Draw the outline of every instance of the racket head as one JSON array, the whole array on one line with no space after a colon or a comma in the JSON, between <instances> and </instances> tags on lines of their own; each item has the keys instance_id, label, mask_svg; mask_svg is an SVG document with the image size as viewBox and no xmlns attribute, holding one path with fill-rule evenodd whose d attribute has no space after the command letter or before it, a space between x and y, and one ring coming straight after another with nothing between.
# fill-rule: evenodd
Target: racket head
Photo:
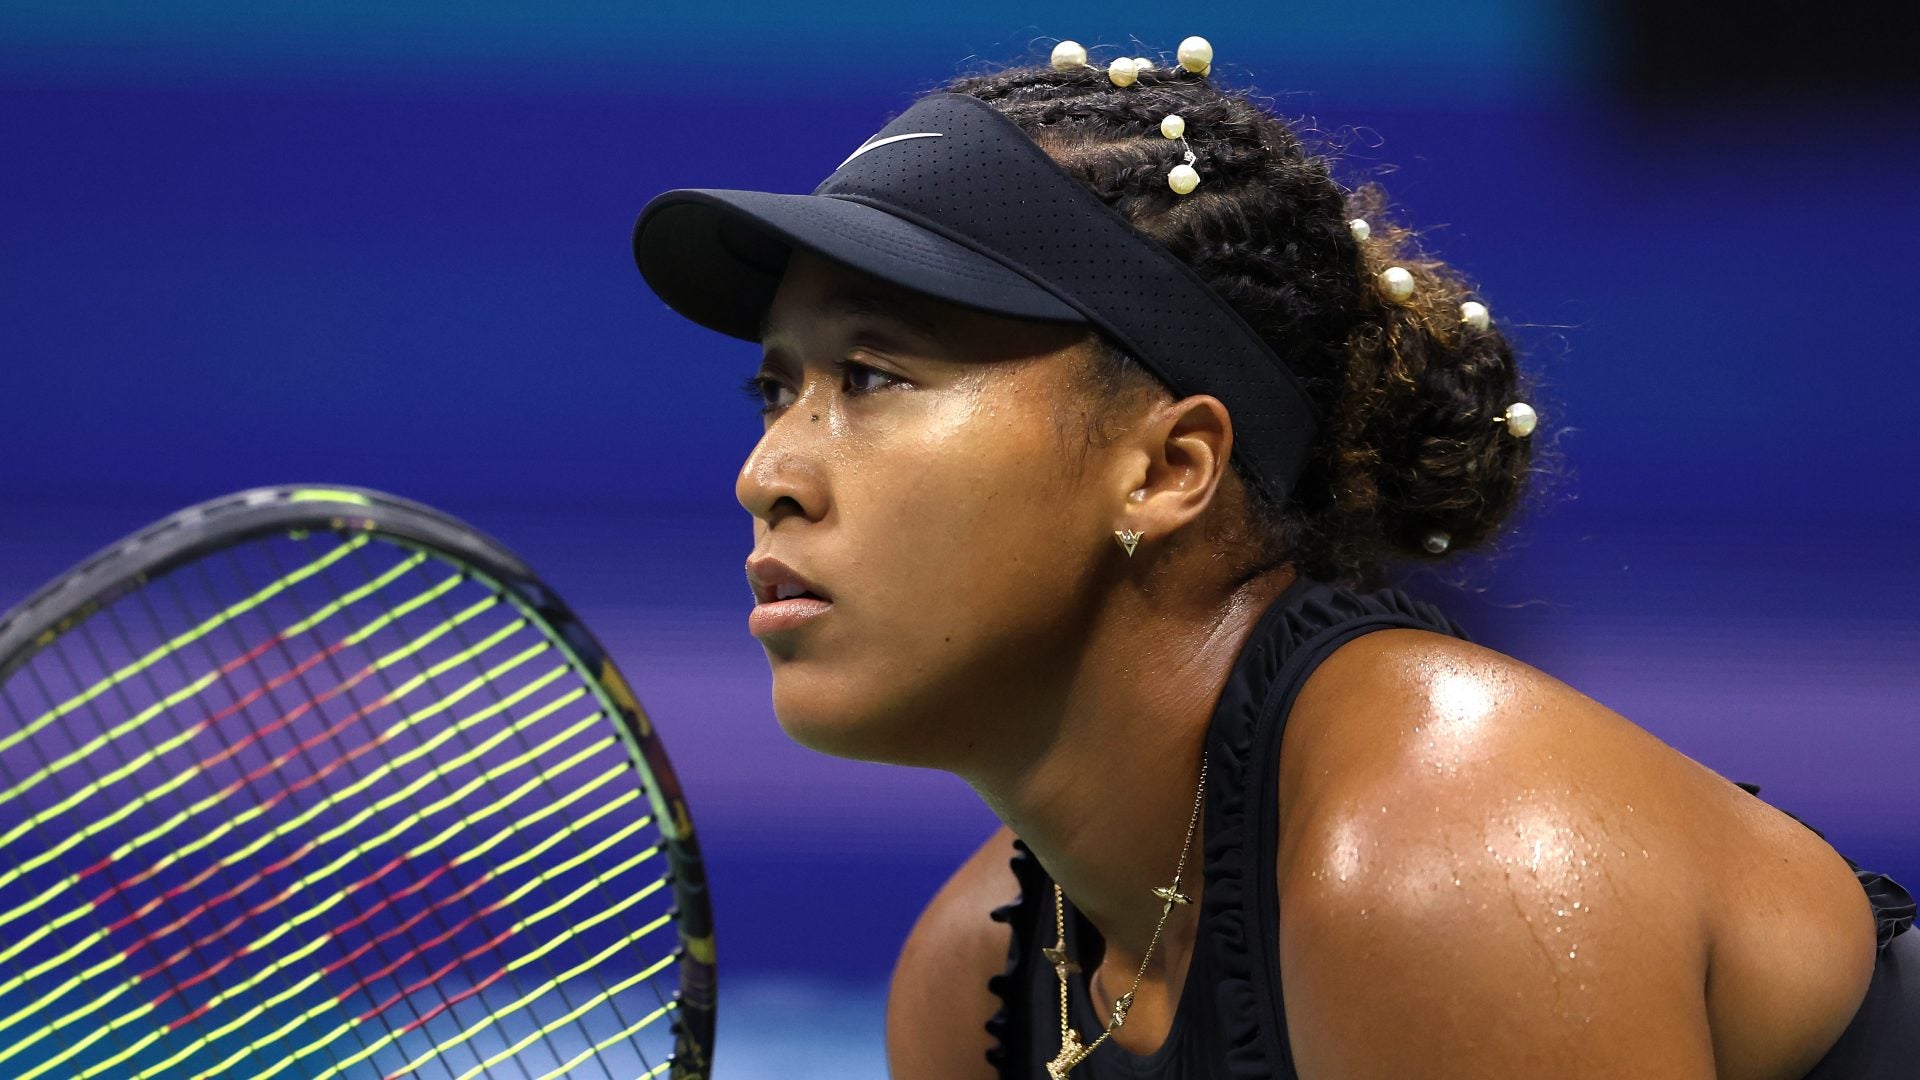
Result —
<instances>
[{"instance_id":1,"label":"racket head","mask_svg":"<svg viewBox=\"0 0 1920 1080\"><path fill-rule=\"evenodd\" d=\"M55 1034L36 1050L48 1075L191 1076L218 1062L224 1075L362 1075L482 1075L510 1063L526 1074L706 1076L711 1062L715 997L713 934L704 870L686 801L656 729L599 641L528 565L495 540L435 509L381 492L341 485L287 485L245 491L185 509L100 551L0 618L0 928L50 927L33 941L0 942L0 1049L29 1030ZM645 958L644 981L612 976L610 963ZM119 999L76 1016L87 998L111 992ZM597 1045L602 1030L626 1031L628 1043ZM94 1040L50 1066L55 1049Z\"/></svg>"}]
</instances>

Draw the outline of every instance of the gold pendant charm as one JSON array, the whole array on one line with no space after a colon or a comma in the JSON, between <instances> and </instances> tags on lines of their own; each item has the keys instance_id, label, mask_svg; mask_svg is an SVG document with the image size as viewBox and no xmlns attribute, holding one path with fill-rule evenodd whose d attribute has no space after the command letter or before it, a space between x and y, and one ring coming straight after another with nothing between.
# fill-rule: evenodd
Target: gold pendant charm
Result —
<instances>
[{"instance_id":1,"label":"gold pendant charm","mask_svg":"<svg viewBox=\"0 0 1920 1080\"><path fill-rule=\"evenodd\" d=\"M1134 993L1130 991L1116 1000L1113 1007L1109 1031L1116 1029L1123 1024L1134 998Z\"/></svg>"},{"instance_id":2,"label":"gold pendant charm","mask_svg":"<svg viewBox=\"0 0 1920 1080\"><path fill-rule=\"evenodd\" d=\"M1046 1067L1051 1080L1063 1080L1070 1072L1087 1054L1087 1050L1082 1046L1077 1032L1070 1030L1063 1036L1063 1043L1059 1053Z\"/></svg>"},{"instance_id":3,"label":"gold pendant charm","mask_svg":"<svg viewBox=\"0 0 1920 1080\"><path fill-rule=\"evenodd\" d=\"M1065 947L1061 946L1043 948L1042 952L1047 961L1054 967L1059 978L1064 981L1070 973L1080 972L1080 967L1068 957Z\"/></svg>"},{"instance_id":4,"label":"gold pendant charm","mask_svg":"<svg viewBox=\"0 0 1920 1080\"><path fill-rule=\"evenodd\" d=\"M1155 895L1170 904L1179 904L1184 905L1192 902L1190 897L1177 890L1177 879L1173 886L1163 887L1157 887L1152 890Z\"/></svg>"}]
</instances>

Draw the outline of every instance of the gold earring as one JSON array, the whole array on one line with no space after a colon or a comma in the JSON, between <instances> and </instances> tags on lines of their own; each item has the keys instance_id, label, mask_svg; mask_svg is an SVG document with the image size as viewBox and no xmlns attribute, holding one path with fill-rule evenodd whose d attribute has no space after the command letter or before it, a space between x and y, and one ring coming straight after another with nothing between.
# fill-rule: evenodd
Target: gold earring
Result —
<instances>
[{"instance_id":1,"label":"gold earring","mask_svg":"<svg viewBox=\"0 0 1920 1080\"><path fill-rule=\"evenodd\" d=\"M1141 535L1129 529L1124 529L1114 532L1117 541L1124 549L1128 557L1132 557L1137 544L1141 538Z\"/></svg>"}]
</instances>

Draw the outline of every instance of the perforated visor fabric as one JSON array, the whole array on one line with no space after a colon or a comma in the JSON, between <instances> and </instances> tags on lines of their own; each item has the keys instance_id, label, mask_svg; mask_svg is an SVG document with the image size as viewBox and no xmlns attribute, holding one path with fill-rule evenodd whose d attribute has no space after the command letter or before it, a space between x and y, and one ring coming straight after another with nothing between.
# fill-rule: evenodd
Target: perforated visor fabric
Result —
<instances>
[{"instance_id":1,"label":"perforated visor fabric","mask_svg":"<svg viewBox=\"0 0 1920 1080\"><path fill-rule=\"evenodd\" d=\"M771 302L793 244L906 288L956 304L1010 317L1084 323L1081 313L994 260L882 210L860 203L812 196L748 191L692 189L675 193L685 199L661 206L647 221L644 242L635 244L643 274L670 306L697 323L744 340L759 341L761 319Z\"/></svg>"},{"instance_id":2,"label":"perforated visor fabric","mask_svg":"<svg viewBox=\"0 0 1920 1080\"><path fill-rule=\"evenodd\" d=\"M1090 323L1119 344L1178 394L1211 393L1227 406L1235 427L1235 452L1274 502L1285 502L1316 429L1311 408L1294 375L1242 317L1187 266L1101 201L991 106L967 95L941 94L922 98L856 151L808 196L714 189L678 189L656 196L641 213L634 230L635 258L649 286L671 307L697 323L745 340L758 340L760 324L793 245L934 298L1010 317Z\"/></svg>"}]
</instances>

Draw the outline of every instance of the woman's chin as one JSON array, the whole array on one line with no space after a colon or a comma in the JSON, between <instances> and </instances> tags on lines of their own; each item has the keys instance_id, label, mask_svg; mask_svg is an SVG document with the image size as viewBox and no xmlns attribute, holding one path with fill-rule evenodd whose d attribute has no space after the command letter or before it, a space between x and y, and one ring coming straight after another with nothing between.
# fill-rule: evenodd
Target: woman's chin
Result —
<instances>
[{"instance_id":1,"label":"woman's chin","mask_svg":"<svg viewBox=\"0 0 1920 1080\"><path fill-rule=\"evenodd\" d=\"M794 712L776 707L776 717L783 731L791 741L809 750L836 757L867 761L887 761L889 757L882 748L883 741L875 731L858 723L856 718L843 714L827 714L812 711Z\"/></svg>"},{"instance_id":2,"label":"woman's chin","mask_svg":"<svg viewBox=\"0 0 1920 1080\"><path fill-rule=\"evenodd\" d=\"M897 714L882 710L851 709L845 699L827 700L794 694L783 694L776 682L774 701L775 716L782 730L791 741L812 751L840 758L894 764L923 764L911 745L911 732L899 730Z\"/></svg>"}]
</instances>

